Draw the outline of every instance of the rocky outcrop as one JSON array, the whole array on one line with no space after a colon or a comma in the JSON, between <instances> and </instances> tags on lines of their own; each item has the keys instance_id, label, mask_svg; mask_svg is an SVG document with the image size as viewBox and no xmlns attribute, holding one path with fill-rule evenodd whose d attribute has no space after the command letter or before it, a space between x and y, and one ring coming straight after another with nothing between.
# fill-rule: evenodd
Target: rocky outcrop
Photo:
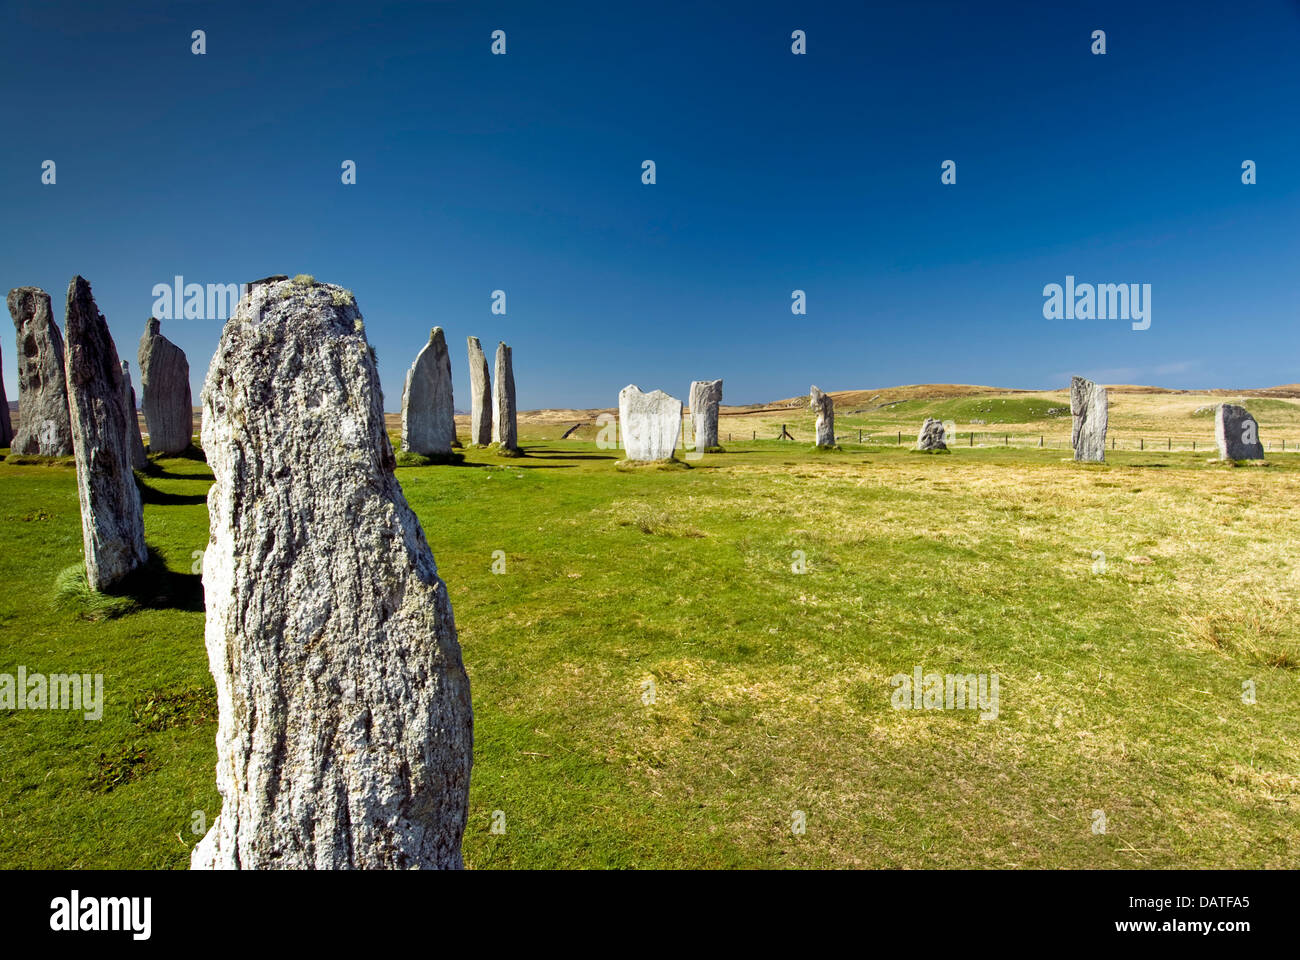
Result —
<instances>
[{"instance_id":1,"label":"rocky outcrop","mask_svg":"<svg viewBox=\"0 0 1300 960\"><path fill-rule=\"evenodd\" d=\"M401 413L401 443L404 450L424 456L449 456L456 441L451 365L444 333L441 327L434 327L427 342L408 371L403 394Z\"/></svg>"},{"instance_id":2,"label":"rocky outcrop","mask_svg":"<svg viewBox=\"0 0 1300 960\"><path fill-rule=\"evenodd\" d=\"M834 403L830 395L823 392L814 385L810 389L810 407L816 415L816 446L825 448L834 447L836 443L834 428Z\"/></svg>"},{"instance_id":3,"label":"rocky outcrop","mask_svg":"<svg viewBox=\"0 0 1300 960\"><path fill-rule=\"evenodd\" d=\"M1075 461L1104 461L1108 416L1107 391L1090 380L1078 376L1072 377L1070 390L1071 412L1073 417L1072 443Z\"/></svg>"},{"instance_id":4,"label":"rocky outcrop","mask_svg":"<svg viewBox=\"0 0 1300 960\"><path fill-rule=\"evenodd\" d=\"M487 446L492 442L492 417L493 403L490 376L487 362L478 337L467 337L468 356L471 390L470 445Z\"/></svg>"},{"instance_id":5,"label":"rocky outcrop","mask_svg":"<svg viewBox=\"0 0 1300 960\"><path fill-rule=\"evenodd\" d=\"M472 755L471 699L449 598L425 536L397 481L376 367L353 296L335 285L279 280L252 285L225 326L202 391L202 443L215 480L209 494L210 538L203 560L207 652L218 690L217 780L222 812L190 857L193 868L460 868Z\"/></svg>"},{"instance_id":6,"label":"rocky outcrop","mask_svg":"<svg viewBox=\"0 0 1300 960\"><path fill-rule=\"evenodd\" d=\"M1220 458L1227 460L1263 460L1265 456L1263 445L1260 439L1257 421L1243 406L1224 403L1217 406L1215 417L1216 440Z\"/></svg>"},{"instance_id":7,"label":"rocky outcrop","mask_svg":"<svg viewBox=\"0 0 1300 960\"><path fill-rule=\"evenodd\" d=\"M17 332L18 426L11 443L11 453L48 456L69 456L73 451L66 382L63 338L52 317L50 298L43 290L33 287L18 287L8 293L7 304Z\"/></svg>"},{"instance_id":8,"label":"rocky outcrop","mask_svg":"<svg viewBox=\"0 0 1300 960\"><path fill-rule=\"evenodd\" d=\"M128 361L121 361L121 374L123 382L123 401L125 410L126 430L126 442L131 455L133 469L144 470L148 464L146 453L138 423L136 396L131 379Z\"/></svg>"},{"instance_id":9,"label":"rocky outcrop","mask_svg":"<svg viewBox=\"0 0 1300 960\"><path fill-rule=\"evenodd\" d=\"M917 451L938 450L946 450L945 435L945 429L943 424L940 420L933 418L927 418L924 422L918 435L917 446Z\"/></svg>"},{"instance_id":10,"label":"rocky outcrop","mask_svg":"<svg viewBox=\"0 0 1300 960\"><path fill-rule=\"evenodd\" d=\"M635 385L628 385L619 392L619 425L626 461L648 462L672 459L680 436L683 408L682 402L658 389L647 393Z\"/></svg>"},{"instance_id":11,"label":"rocky outcrop","mask_svg":"<svg viewBox=\"0 0 1300 960\"><path fill-rule=\"evenodd\" d=\"M142 407L149 436L149 450L154 453L177 453L185 451L191 444L193 433L193 410L188 363L183 351L160 333L160 321L150 317L139 345L138 360L142 382Z\"/></svg>"},{"instance_id":12,"label":"rocky outcrop","mask_svg":"<svg viewBox=\"0 0 1300 960\"><path fill-rule=\"evenodd\" d=\"M718 421L719 409L722 397L722 379L708 381L693 381L690 388L689 404L693 429L695 449L702 452L719 448Z\"/></svg>"},{"instance_id":13,"label":"rocky outcrop","mask_svg":"<svg viewBox=\"0 0 1300 960\"><path fill-rule=\"evenodd\" d=\"M86 577L91 589L105 591L147 560L141 500L135 483L131 451L127 443L127 427L121 364L104 318L97 309L89 284L79 275L70 282L67 298L66 329L67 333L66 382L82 524Z\"/></svg>"},{"instance_id":14,"label":"rocky outcrop","mask_svg":"<svg viewBox=\"0 0 1300 960\"><path fill-rule=\"evenodd\" d=\"M513 452L518 450L517 437L517 419L515 385L513 374L512 351L504 342L499 342L495 358L493 405L492 442L500 445L502 452Z\"/></svg>"}]
</instances>

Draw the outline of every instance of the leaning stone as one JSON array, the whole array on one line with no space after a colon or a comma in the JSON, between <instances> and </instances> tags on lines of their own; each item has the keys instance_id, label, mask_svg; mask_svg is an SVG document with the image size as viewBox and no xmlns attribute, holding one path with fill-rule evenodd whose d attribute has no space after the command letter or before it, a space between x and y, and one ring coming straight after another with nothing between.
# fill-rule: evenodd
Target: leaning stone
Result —
<instances>
[{"instance_id":1,"label":"leaning stone","mask_svg":"<svg viewBox=\"0 0 1300 960\"><path fill-rule=\"evenodd\" d=\"M185 451L193 441L193 411L188 362L183 351L160 333L160 320L150 317L139 345L138 360L142 382L142 407L149 436L149 450L155 453L177 453Z\"/></svg>"},{"instance_id":2,"label":"leaning stone","mask_svg":"<svg viewBox=\"0 0 1300 960\"><path fill-rule=\"evenodd\" d=\"M1265 455L1256 420L1243 406L1224 403L1216 408L1215 425L1216 439L1220 458L1227 460L1263 460Z\"/></svg>"},{"instance_id":3,"label":"leaning stone","mask_svg":"<svg viewBox=\"0 0 1300 960\"><path fill-rule=\"evenodd\" d=\"M7 300L9 311L16 327L19 405L17 430L11 442L11 453L54 457L72 455L73 449L65 371L64 342L58 327L53 320L49 295L37 287L20 287L10 290Z\"/></svg>"},{"instance_id":4,"label":"leaning stone","mask_svg":"<svg viewBox=\"0 0 1300 960\"><path fill-rule=\"evenodd\" d=\"M0 376L0 448L10 447L13 437L9 406L4 386L2 373ZM0 370L2 370L2 362L0 362Z\"/></svg>"},{"instance_id":5,"label":"leaning stone","mask_svg":"<svg viewBox=\"0 0 1300 960\"><path fill-rule=\"evenodd\" d=\"M810 408L817 414L816 425L816 446L820 448L832 448L836 446L836 442L834 430L834 403L831 396L821 391L815 385L810 388Z\"/></svg>"},{"instance_id":6,"label":"leaning stone","mask_svg":"<svg viewBox=\"0 0 1300 960\"><path fill-rule=\"evenodd\" d=\"M467 337L469 370L471 387L470 444L480 446L488 446L492 441L492 419L493 399L488 364L478 337Z\"/></svg>"},{"instance_id":7,"label":"leaning stone","mask_svg":"<svg viewBox=\"0 0 1300 960\"><path fill-rule=\"evenodd\" d=\"M718 423L719 409L722 397L722 379L708 381L693 381L690 388L689 401L696 451L707 452L719 449L718 432Z\"/></svg>"},{"instance_id":8,"label":"leaning stone","mask_svg":"<svg viewBox=\"0 0 1300 960\"><path fill-rule=\"evenodd\" d=\"M683 410L681 401L657 389L646 394L635 385L627 385L619 393L619 424L626 460L637 462L661 461L673 458L680 434Z\"/></svg>"},{"instance_id":9,"label":"leaning stone","mask_svg":"<svg viewBox=\"0 0 1300 960\"><path fill-rule=\"evenodd\" d=\"M131 451L127 443L127 426L121 364L106 323L97 308L88 282L76 275L68 288L66 323L67 337L66 378L82 525L87 582L92 589L102 591L115 585L147 560L141 499L134 478Z\"/></svg>"},{"instance_id":10,"label":"leaning stone","mask_svg":"<svg viewBox=\"0 0 1300 960\"><path fill-rule=\"evenodd\" d=\"M133 468L137 470L144 470L148 464L146 453L138 423L136 396L131 379L128 361L121 361L121 373L123 381L123 401L125 409L126 429L126 442L131 453Z\"/></svg>"},{"instance_id":11,"label":"leaning stone","mask_svg":"<svg viewBox=\"0 0 1300 960\"><path fill-rule=\"evenodd\" d=\"M210 536L203 563L208 658L218 688L217 779L222 811L190 857L192 869L461 868L472 755L471 699L449 597L418 519L408 506L394 472L395 457L385 427L380 381L355 300L334 285L280 281L250 287L225 326L202 391L202 444L215 479L209 494Z\"/></svg>"},{"instance_id":12,"label":"leaning stone","mask_svg":"<svg viewBox=\"0 0 1300 960\"><path fill-rule=\"evenodd\" d=\"M947 450L945 429L943 424L939 419L927 418L924 422L918 435L917 446L917 451L934 450Z\"/></svg>"},{"instance_id":13,"label":"leaning stone","mask_svg":"<svg viewBox=\"0 0 1300 960\"><path fill-rule=\"evenodd\" d=\"M495 358L493 405L492 442L498 445L502 453L518 452L517 437L517 420L515 384L513 375L512 350L503 342L499 342Z\"/></svg>"},{"instance_id":14,"label":"leaning stone","mask_svg":"<svg viewBox=\"0 0 1300 960\"><path fill-rule=\"evenodd\" d=\"M1103 462L1105 458L1105 449L1108 420L1108 408L1107 391L1090 380L1076 376L1071 379L1070 395L1073 420L1072 433L1072 443L1075 461L1086 461Z\"/></svg>"},{"instance_id":15,"label":"leaning stone","mask_svg":"<svg viewBox=\"0 0 1300 960\"><path fill-rule=\"evenodd\" d=\"M407 374L402 400L401 423L402 449L421 456L449 456L456 436L450 359L442 327L433 327L428 342L420 351Z\"/></svg>"}]
</instances>

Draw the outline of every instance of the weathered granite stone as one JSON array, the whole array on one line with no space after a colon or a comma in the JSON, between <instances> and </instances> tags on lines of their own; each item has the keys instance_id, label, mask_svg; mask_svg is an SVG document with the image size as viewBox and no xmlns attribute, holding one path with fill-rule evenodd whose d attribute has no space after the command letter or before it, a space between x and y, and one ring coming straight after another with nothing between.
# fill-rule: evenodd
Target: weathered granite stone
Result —
<instances>
[{"instance_id":1,"label":"weathered granite stone","mask_svg":"<svg viewBox=\"0 0 1300 960\"><path fill-rule=\"evenodd\" d=\"M1265 458L1264 448L1259 436L1258 424L1253 416L1242 406L1224 403L1217 406L1215 418L1216 440L1220 457L1227 460L1261 460Z\"/></svg>"},{"instance_id":2,"label":"weathered granite stone","mask_svg":"<svg viewBox=\"0 0 1300 960\"><path fill-rule=\"evenodd\" d=\"M648 393L643 392L635 385L627 385L619 393L619 426L627 461L651 462L673 458L681 430L683 407L681 401L657 389Z\"/></svg>"},{"instance_id":3,"label":"weathered granite stone","mask_svg":"<svg viewBox=\"0 0 1300 960\"><path fill-rule=\"evenodd\" d=\"M150 317L139 345L138 360L142 381L142 407L149 436L149 450L155 453L176 453L184 451L191 445L193 433L193 410L188 363L183 351L160 333L160 321Z\"/></svg>"},{"instance_id":4,"label":"weathered granite stone","mask_svg":"<svg viewBox=\"0 0 1300 960\"><path fill-rule=\"evenodd\" d=\"M722 397L722 379L708 381L693 381L690 388L689 403L694 434L695 450L702 451L718 447L718 422L719 408Z\"/></svg>"},{"instance_id":5,"label":"weathered granite stone","mask_svg":"<svg viewBox=\"0 0 1300 960\"><path fill-rule=\"evenodd\" d=\"M73 451L65 371L63 338L52 317L49 295L37 287L18 287L9 292L7 302L17 333L18 394L19 398L18 427L11 442L11 451L16 454L51 456L69 456Z\"/></svg>"},{"instance_id":6,"label":"weathered granite stone","mask_svg":"<svg viewBox=\"0 0 1300 960\"><path fill-rule=\"evenodd\" d=\"M402 400L401 419L401 443L404 450L426 456L449 455L456 437L450 357L442 328L434 327L426 344L420 351L407 374Z\"/></svg>"},{"instance_id":7,"label":"weathered granite stone","mask_svg":"<svg viewBox=\"0 0 1300 960\"><path fill-rule=\"evenodd\" d=\"M823 392L814 385L810 389L810 408L817 414L816 425L816 446L821 447L834 447L836 443L834 428L834 403L830 395Z\"/></svg>"},{"instance_id":8,"label":"weathered granite stone","mask_svg":"<svg viewBox=\"0 0 1300 960\"><path fill-rule=\"evenodd\" d=\"M467 338L468 358L471 386L470 444L487 447L492 441L492 415L493 403L489 367L479 339L471 336Z\"/></svg>"},{"instance_id":9,"label":"weathered granite stone","mask_svg":"<svg viewBox=\"0 0 1300 960\"><path fill-rule=\"evenodd\" d=\"M13 437L9 406L4 386L2 373L0 376L0 448L10 447ZM0 370L3 370L2 356L0 356Z\"/></svg>"},{"instance_id":10,"label":"weathered granite stone","mask_svg":"<svg viewBox=\"0 0 1300 960\"><path fill-rule=\"evenodd\" d=\"M1104 461L1108 416L1107 391L1093 382L1078 376L1071 378L1070 396L1073 420L1072 433L1072 443L1075 461Z\"/></svg>"},{"instance_id":11,"label":"weathered granite stone","mask_svg":"<svg viewBox=\"0 0 1300 960\"><path fill-rule=\"evenodd\" d=\"M394 476L395 456L386 433L379 377L354 298L338 286L280 281L252 285L225 326L202 391L202 443L215 480L209 494L210 540L203 559L207 652L218 690L217 781L222 811L191 857L192 868L459 868L472 758L471 698L447 591L421 527Z\"/></svg>"},{"instance_id":12,"label":"weathered granite stone","mask_svg":"<svg viewBox=\"0 0 1300 960\"><path fill-rule=\"evenodd\" d=\"M503 342L499 342L495 358L493 400L492 443L498 443L503 451L517 451L517 425L516 396L512 362L512 350Z\"/></svg>"},{"instance_id":13,"label":"weathered granite stone","mask_svg":"<svg viewBox=\"0 0 1300 960\"><path fill-rule=\"evenodd\" d=\"M121 364L106 323L97 309L89 283L77 275L70 283L67 296L66 330L67 334L66 381L81 514L86 575L90 588L102 591L113 586L147 559L141 499L134 478L131 451L127 443L127 427Z\"/></svg>"},{"instance_id":14,"label":"weathered granite stone","mask_svg":"<svg viewBox=\"0 0 1300 960\"><path fill-rule=\"evenodd\" d=\"M146 453L138 423L136 396L131 379L128 361L121 361L121 373L123 381L123 401L125 409L126 429L126 442L131 455L133 468L137 470L145 469L148 464Z\"/></svg>"},{"instance_id":15,"label":"weathered granite stone","mask_svg":"<svg viewBox=\"0 0 1300 960\"><path fill-rule=\"evenodd\" d=\"M945 435L945 429L942 421L932 418L927 418L924 422L919 433L917 443L917 450L946 450Z\"/></svg>"}]
</instances>

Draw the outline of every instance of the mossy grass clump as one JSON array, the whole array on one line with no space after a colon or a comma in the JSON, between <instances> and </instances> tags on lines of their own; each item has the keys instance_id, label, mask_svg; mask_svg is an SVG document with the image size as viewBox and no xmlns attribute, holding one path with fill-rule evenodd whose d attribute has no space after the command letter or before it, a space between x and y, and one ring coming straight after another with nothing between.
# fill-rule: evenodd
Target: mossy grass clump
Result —
<instances>
[{"instance_id":1,"label":"mossy grass clump","mask_svg":"<svg viewBox=\"0 0 1300 960\"><path fill-rule=\"evenodd\" d=\"M700 452L708 454L719 454L727 452L721 445L714 445L703 448Z\"/></svg>"},{"instance_id":2,"label":"mossy grass clump","mask_svg":"<svg viewBox=\"0 0 1300 960\"><path fill-rule=\"evenodd\" d=\"M458 464L464 462L464 455L453 452L442 454L434 454L426 455L418 454L408 450L401 450L396 453L395 458L397 466L408 467L421 467L425 466Z\"/></svg>"},{"instance_id":3,"label":"mossy grass clump","mask_svg":"<svg viewBox=\"0 0 1300 960\"><path fill-rule=\"evenodd\" d=\"M73 613L79 619L95 622L116 619L144 608L196 610L203 610L201 575L194 573L178 573L169 569L161 554L150 546L146 561L107 591L98 591L90 587L83 562L66 567L56 575L51 603L58 609Z\"/></svg>"},{"instance_id":4,"label":"mossy grass clump","mask_svg":"<svg viewBox=\"0 0 1300 960\"><path fill-rule=\"evenodd\" d=\"M53 602L57 608L75 613L80 619L95 621L115 619L138 609L138 604L131 596L96 591L89 584L83 562L66 567L58 573L55 580Z\"/></svg>"},{"instance_id":5,"label":"mossy grass clump","mask_svg":"<svg viewBox=\"0 0 1300 960\"><path fill-rule=\"evenodd\" d=\"M673 457L654 461L644 461L620 460L615 463L616 469L626 472L687 470L691 468L690 464Z\"/></svg>"},{"instance_id":6,"label":"mossy grass clump","mask_svg":"<svg viewBox=\"0 0 1300 960\"><path fill-rule=\"evenodd\" d=\"M75 468L75 457L71 456L54 457L26 454L10 454L5 458L4 462L11 465L34 466L54 466Z\"/></svg>"},{"instance_id":7,"label":"mossy grass clump","mask_svg":"<svg viewBox=\"0 0 1300 960\"><path fill-rule=\"evenodd\" d=\"M944 448L922 449L912 448L911 452L926 455L949 455L953 452L949 448L945 447Z\"/></svg>"},{"instance_id":8,"label":"mossy grass clump","mask_svg":"<svg viewBox=\"0 0 1300 960\"><path fill-rule=\"evenodd\" d=\"M839 444L829 445L819 445L814 446L811 451L814 453L838 453L843 452L843 448Z\"/></svg>"},{"instance_id":9,"label":"mossy grass clump","mask_svg":"<svg viewBox=\"0 0 1300 960\"><path fill-rule=\"evenodd\" d=\"M517 458L525 456L523 449L518 447L511 448L502 446L499 442L495 442L488 445L485 449L488 453L504 458Z\"/></svg>"}]
</instances>

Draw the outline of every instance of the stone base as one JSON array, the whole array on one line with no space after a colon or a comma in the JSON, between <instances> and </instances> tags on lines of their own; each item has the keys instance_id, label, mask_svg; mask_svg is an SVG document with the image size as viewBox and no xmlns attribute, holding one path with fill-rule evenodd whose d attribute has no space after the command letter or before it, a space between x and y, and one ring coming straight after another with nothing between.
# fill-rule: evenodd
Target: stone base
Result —
<instances>
[{"instance_id":1,"label":"stone base","mask_svg":"<svg viewBox=\"0 0 1300 960\"><path fill-rule=\"evenodd\" d=\"M406 467L461 464L464 460L464 456L455 452L424 455L414 453L410 451L399 451L395 457L396 466Z\"/></svg>"},{"instance_id":2,"label":"stone base","mask_svg":"<svg viewBox=\"0 0 1300 960\"><path fill-rule=\"evenodd\" d=\"M710 454L723 453L727 452L724 448L718 445L706 447L699 452Z\"/></svg>"},{"instance_id":3,"label":"stone base","mask_svg":"<svg viewBox=\"0 0 1300 960\"><path fill-rule=\"evenodd\" d=\"M689 464L675 458L650 461L620 460L615 463L615 468L621 471L642 471L679 470L692 469Z\"/></svg>"},{"instance_id":4,"label":"stone base","mask_svg":"<svg viewBox=\"0 0 1300 960\"><path fill-rule=\"evenodd\" d=\"M812 448L812 452L842 452L842 448L839 444L829 445L818 444Z\"/></svg>"},{"instance_id":5,"label":"stone base","mask_svg":"<svg viewBox=\"0 0 1300 960\"><path fill-rule=\"evenodd\" d=\"M507 447L503 446L499 443L493 443L482 449L494 455L506 458L516 458L525 456L524 451L518 447Z\"/></svg>"}]
</instances>

